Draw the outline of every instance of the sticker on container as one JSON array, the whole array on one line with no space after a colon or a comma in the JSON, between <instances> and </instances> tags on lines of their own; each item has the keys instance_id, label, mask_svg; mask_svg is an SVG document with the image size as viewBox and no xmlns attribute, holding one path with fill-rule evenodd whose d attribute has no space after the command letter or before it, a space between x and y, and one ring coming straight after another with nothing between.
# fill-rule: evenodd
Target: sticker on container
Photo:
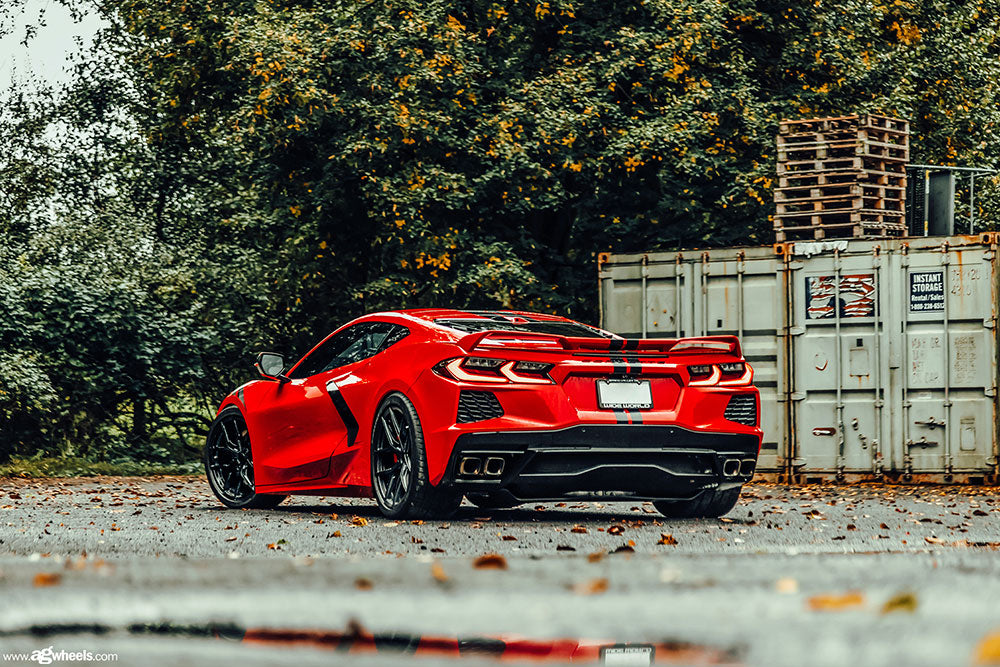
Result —
<instances>
[{"instance_id":1,"label":"sticker on container","mask_svg":"<svg viewBox=\"0 0 1000 667\"><path fill-rule=\"evenodd\" d=\"M839 295L835 276L806 276L806 319L831 319L835 317L835 302L839 296L839 309L841 318L850 318L871 317L875 316L876 300L874 274L859 274L855 275L842 275L840 279Z\"/></svg>"},{"instance_id":2,"label":"sticker on container","mask_svg":"<svg viewBox=\"0 0 1000 667\"><path fill-rule=\"evenodd\" d=\"M943 271L928 271L924 272L911 272L909 285L910 293L910 312L942 312L944 308L944 288Z\"/></svg>"}]
</instances>

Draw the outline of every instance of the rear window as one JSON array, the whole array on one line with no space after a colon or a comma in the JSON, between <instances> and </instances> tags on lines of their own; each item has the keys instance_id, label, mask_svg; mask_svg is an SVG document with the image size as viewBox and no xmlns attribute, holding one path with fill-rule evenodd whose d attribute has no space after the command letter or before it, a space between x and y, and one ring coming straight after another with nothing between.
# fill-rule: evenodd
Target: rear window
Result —
<instances>
[{"instance_id":1,"label":"rear window","mask_svg":"<svg viewBox=\"0 0 1000 667\"><path fill-rule=\"evenodd\" d=\"M477 333L487 331L502 331L525 332L564 336L568 337L611 338L610 334L599 329L571 321L530 321L512 322L506 319L443 318L435 320L435 323L466 333Z\"/></svg>"}]
</instances>

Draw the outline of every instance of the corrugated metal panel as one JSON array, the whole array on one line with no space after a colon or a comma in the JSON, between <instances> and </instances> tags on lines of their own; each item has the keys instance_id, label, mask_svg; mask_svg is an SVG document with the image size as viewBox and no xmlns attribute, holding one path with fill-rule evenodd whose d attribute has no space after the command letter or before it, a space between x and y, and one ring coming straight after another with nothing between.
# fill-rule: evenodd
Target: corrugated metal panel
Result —
<instances>
[{"instance_id":1,"label":"corrugated metal panel","mask_svg":"<svg viewBox=\"0 0 1000 667\"><path fill-rule=\"evenodd\" d=\"M739 335L761 391L764 438L760 469L798 475L942 477L996 474L997 306L996 235L966 237L862 240L780 244L773 247L601 256L599 269L602 326L623 335L661 337L725 333Z\"/></svg>"}]
</instances>

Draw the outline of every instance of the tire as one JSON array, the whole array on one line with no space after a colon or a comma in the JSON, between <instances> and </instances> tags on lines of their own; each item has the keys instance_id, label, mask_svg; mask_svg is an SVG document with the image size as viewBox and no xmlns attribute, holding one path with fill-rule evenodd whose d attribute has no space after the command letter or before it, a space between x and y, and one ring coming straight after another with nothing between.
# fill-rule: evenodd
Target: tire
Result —
<instances>
[{"instance_id":1,"label":"tire","mask_svg":"<svg viewBox=\"0 0 1000 667\"><path fill-rule=\"evenodd\" d=\"M653 505L660 513L669 518L710 518L720 517L731 511L737 504L742 488L741 486L723 491L706 490L693 499L682 501L654 501Z\"/></svg>"},{"instance_id":2,"label":"tire","mask_svg":"<svg viewBox=\"0 0 1000 667\"><path fill-rule=\"evenodd\" d=\"M371 444L371 466L372 492L379 509L386 518L404 519L447 518L457 510L462 496L452 490L433 486L429 480L425 444L418 414L410 401L401 393L395 392L388 395L380 404L373 421Z\"/></svg>"},{"instance_id":3,"label":"tire","mask_svg":"<svg viewBox=\"0 0 1000 667\"><path fill-rule=\"evenodd\" d=\"M220 413L210 427L203 456L206 473L210 487L217 498L227 507L235 509L249 508L260 509L270 509L281 503L288 496L255 493L252 453L246 422L240 410L234 406L229 406Z\"/></svg>"},{"instance_id":4,"label":"tire","mask_svg":"<svg viewBox=\"0 0 1000 667\"><path fill-rule=\"evenodd\" d=\"M517 507L523 504L523 503L507 492L499 491L501 492L469 493L464 496L475 506L482 509L509 509Z\"/></svg>"}]
</instances>

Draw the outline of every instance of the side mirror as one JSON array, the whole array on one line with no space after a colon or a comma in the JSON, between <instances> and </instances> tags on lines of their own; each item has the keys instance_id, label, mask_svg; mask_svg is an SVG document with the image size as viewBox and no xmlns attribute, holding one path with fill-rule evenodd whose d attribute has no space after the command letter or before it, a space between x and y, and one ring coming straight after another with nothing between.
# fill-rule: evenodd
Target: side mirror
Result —
<instances>
[{"instance_id":1,"label":"side mirror","mask_svg":"<svg viewBox=\"0 0 1000 667\"><path fill-rule=\"evenodd\" d=\"M257 359L254 365L260 375L266 379L275 380L282 382L288 382L289 378L282 374L285 367L285 363L282 355L270 352L262 352L258 354Z\"/></svg>"}]
</instances>

